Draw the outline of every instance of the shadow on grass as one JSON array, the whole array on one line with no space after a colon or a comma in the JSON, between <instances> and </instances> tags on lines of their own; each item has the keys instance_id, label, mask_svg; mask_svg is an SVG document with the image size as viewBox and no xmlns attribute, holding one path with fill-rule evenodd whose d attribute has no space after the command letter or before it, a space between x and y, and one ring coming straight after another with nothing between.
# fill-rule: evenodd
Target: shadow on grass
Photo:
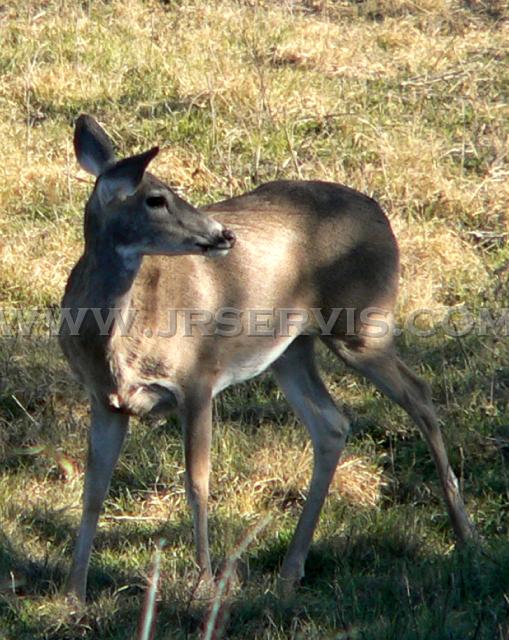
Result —
<instances>
[{"instance_id":1,"label":"shadow on grass","mask_svg":"<svg viewBox=\"0 0 509 640\"><path fill-rule=\"evenodd\" d=\"M248 552L238 573L242 576L240 588L222 606L229 622L221 637L243 639L296 637L297 630L314 638L334 637L357 638L478 639L492 640L505 623L506 607L504 596L509 590L509 547L504 539L483 549L469 548L446 554L435 552L395 521L388 526L374 523L364 532L355 524L342 536L330 536L313 546L306 565L306 576L292 600L282 601L274 594L273 581L286 550L290 533L283 532L265 540L263 548ZM124 569L108 554L92 563L89 582L89 599L94 603L105 597L115 597L114 606L108 615L94 622L87 617L56 630L47 626L42 634L39 622L22 616L8 599L0 600L0 617L8 622L16 639L113 638L132 637L142 605L142 593L146 588L145 567ZM39 538L47 541L49 549L60 549L59 555L33 561L15 540L4 535L0 539L0 574L3 579L11 575L25 578L17 597L35 602L55 595L62 587L70 558L70 540L74 538L74 527L63 512L34 508L21 513L21 521ZM199 638L201 625L207 616L207 604L191 604L189 586L184 589L178 583L187 580L180 570L171 584L166 584L160 594L159 613L156 638ZM146 547L148 541L163 537L167 540L167 552L183 541L190 544L190 523L188 519L175 523L128 525L119 522L113 528L99 531L95 546L98 551L116 552L125 547ZM240 523L216 516L212 524L215 531L235 530L235 536L243 531Z\"/></svg>"},{"instance_id":2,"label":"shadow on grass","mask_svg":"<svg viewBox=\"0 0 509 640\"><path fill-rule=\"evenodd\" d=\"M34 560L30 558L20 543L9 537L4 533L0 533L0 582L2 586L2 594L14 588L18 595L50 595L55 593L55 585L61 585L64 575L63 565L59 562L51 561L48 556L41 560Z\"/></svg>"},{"instance_id":3,"label":"shadow on grass","mask_svg":"<svg viewBox=\"0 0 509 640\"><path fill-rule=\"evenodd\" d=\"M412 538L401 533L377 535L362 535L355 539L344 538L332 539L315 546L309 556L302 586L290 600L283 602L272 593L250 597L238 596L229 608L229 624L224 636L230 638L265 638L269 629L278 629L282 633L274 637L293 637L298 629L303 637L324 638L401 638L438 639L494 638L505 623L507 612L504 594L509 586L509 549L502 543L491 547L486 555L473 547L444 555L427 552ZM258 571L273 565L276 549L270 549L252 559L251 565Z\"/></svg>"},{"instance_id":4,"label":"shadow on grass","mask_svg":"<svg viewBox=\"0 0 509 640\"><path fill-rule=\"evenodd\" d=\"M77 529L67 516L58 510L32 508L21 512L19 518L21 527L30 529L31 535L46 542L48 553L43 559L32 559L25 544L0 532L0 639L5 640L68 640L76 638L134 638L143 606L143 598L148 583L146 553L137 568L132 560L128 568L114 555L127 546L147 552L152 540L164 538L169 549L189 533L189 522L173 523L137 528L120 523L111 530L99 530L95 542L88 582L86 607L82 607L64 599L66 577L71 561L71 553ZM204 607L191 607L190 595L175 581L176 592L165 599L164 616L171 628L185 630L186 636L198 629L205 613Z\"/></svg>"}]
</instances>

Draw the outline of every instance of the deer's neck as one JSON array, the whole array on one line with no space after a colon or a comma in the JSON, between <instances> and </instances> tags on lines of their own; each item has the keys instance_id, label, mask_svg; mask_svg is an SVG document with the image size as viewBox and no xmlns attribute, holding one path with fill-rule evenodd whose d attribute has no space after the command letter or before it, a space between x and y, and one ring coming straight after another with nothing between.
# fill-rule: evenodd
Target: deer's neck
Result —
<instances>
[{"instance_id":1,"label":"deer's neck","mask_svg":"<svg viewBox=\"0 0 509 640\"><path fill-rule=\"evenodd\" d=\"M84 257L85 267L89 278L87 296L90 302L90 306L102 309L119 309L124 310L128 308L130 303L133 284L141 265L141 256L130 253L115 245L112 241L104 240L87 247Z\"/></svg>"}]
</instances>

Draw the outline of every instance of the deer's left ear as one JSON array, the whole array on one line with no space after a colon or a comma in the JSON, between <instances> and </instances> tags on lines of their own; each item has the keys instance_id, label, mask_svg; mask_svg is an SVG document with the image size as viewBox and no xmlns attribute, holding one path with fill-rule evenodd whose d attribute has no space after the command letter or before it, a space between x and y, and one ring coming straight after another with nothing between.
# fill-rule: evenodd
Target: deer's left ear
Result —
<instances>
[{"instance_id":1,"label":"deer's left ear","mask_svg":"<svg viewBox=\"0 0 509 640\"><path fill-rule=\"evenodd\" d=\"M112 141L106 133L93 117L83 113L76 121L74 136L74 146L76 157L81 167L91 174L97 177L110 166L115 162L115 156Z\"/></svg>"},{"instance_id":2,"label":"deer's left ear","mask_svg":"<svg viewBox=\"0 0 509 640\"><path fill-rule=\"evenodd\" d=\"M134 194L138 188L143 178L146 169L151 160L159 153L159 147L155 147L140 154L129 157L118 162L101 174L98 180L97 187L97 192L100 200L103 205L107 204L114 199L124 199Z\"/></svg>"}]
</instances>

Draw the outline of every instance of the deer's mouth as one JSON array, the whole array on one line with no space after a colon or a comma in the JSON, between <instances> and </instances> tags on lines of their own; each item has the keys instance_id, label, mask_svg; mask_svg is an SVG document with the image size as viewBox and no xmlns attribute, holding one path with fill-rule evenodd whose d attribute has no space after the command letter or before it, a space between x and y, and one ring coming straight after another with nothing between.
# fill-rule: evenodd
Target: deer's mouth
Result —
<instances>
[{"instance_id":1,"label":"deer's mouth","mask_svg":"<svg viewBox=\"0 0 509 640\"><path fill-rule=\"evenodd\" d=\"M230 250L230 247L228 248L208 247L203 250L204 255L210 256L211 257L224 256L228 254Z\"/></svg>"},{"instance_id":2,"label":"deer's mouth","mask_svg":"<svg viewBox=\"0 0 509 640\"><path fill-rule=\"evenodd\" d=\"M224 229L221 235L219 236L214 244L208 243L198 242L194 245L199 248L200 252L204 255L213 257L218 256L225 256L234 245L236 241L236 237L234 233L228 229Z\"/></svg>"},{"instance_id":3,"label":"deer's mouth","mask_svg":"<svg viewBox=\"0 0 509 640\"><path fill-rule=\"evenodd\" d=\"M228 254L231 248L230 244L227 246L219 245L221 246L215 245L209 245L198 243L196 244L201 254L212 257L220 256L224 256Z\"/></svg>"}]
</instances>

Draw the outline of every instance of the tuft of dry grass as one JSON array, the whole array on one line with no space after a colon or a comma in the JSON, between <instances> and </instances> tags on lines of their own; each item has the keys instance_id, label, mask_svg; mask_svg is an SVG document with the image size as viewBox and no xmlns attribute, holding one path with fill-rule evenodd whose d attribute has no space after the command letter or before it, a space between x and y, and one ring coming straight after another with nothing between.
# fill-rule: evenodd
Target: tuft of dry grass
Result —
<instances>
[{"instance_id":1,"label":"tuft of dry grass","mask_svg":"<svg viewBox=\"0 0 509 640\"><path fill-rule=\"evenodd\" d=\"M312 451L309 444L300 450L288 447L286 443L282 446L268 446L258 449L250 460L251 474L242 492L244 499L249 491L256 496L258 504L267 501L284 506L296 501L302 502L305 498L310 479L312 464ZM366 507L373 507L378 505L385 482L382 470L364 457L357 455L346 455L340 460L328 494L332 500L341 500L348 504Z\"/></svg>"},{"instance_id":2,"label":"tuft of dry grass","mask_svg":"<svg viewBox=\"0 0 509 640\"><path fill-rule=\"evenodd\" d=\"M426 310L438 313L462 301L466 301L464 296L466 291L472 296L478 296L489 288L491 275L482 257L466 239L452 229L446 228L436 220L409 222L401 218L393 219L393 229L399 242L401 255L401 283L398 307L400 318L406 318L419 310Z\"/></svg>"}]
</instances>

